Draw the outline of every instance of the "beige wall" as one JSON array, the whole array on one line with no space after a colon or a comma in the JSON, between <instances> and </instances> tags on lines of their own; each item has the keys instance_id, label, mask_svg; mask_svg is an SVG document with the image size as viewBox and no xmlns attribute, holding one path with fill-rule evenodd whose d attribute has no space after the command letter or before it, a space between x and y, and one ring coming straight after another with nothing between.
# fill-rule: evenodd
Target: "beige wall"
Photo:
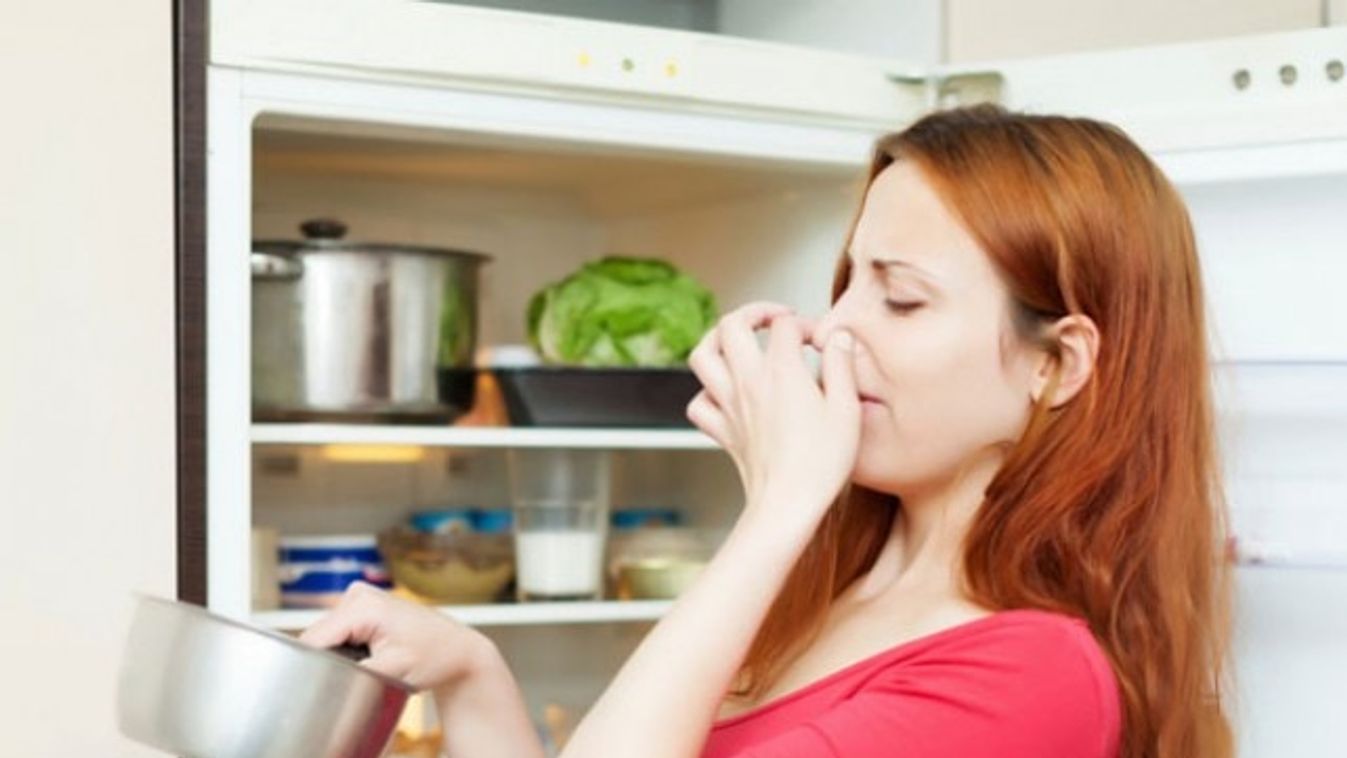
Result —
<instances>
[{"instance_id":1,"label":"beige wall","mask_svg":"<svg viewBox=\"0 0 1347 758\"><path fill-rule=\"evenodd\" d=\"M1324 0L1327 18L1325 19L1329 24L1338 25L1347 25L1347 0Z\"/></svg>"},{"instance_id":2,"label":"beige wall","mask_svg":"<svg viewBox=\"0 0 1347 758\"><path fill-rule=\"evenodd\" d=\"M1081 50L1139 46L1317 27L1324 10L1320 0L947 0L947 59L953 62L1053 54ZM1345 0L1330 0L1330 13L1338 24L1347 22L1340 9Z\"/></svg>"},{"instance_id":3,"label":"beige wall","mask_svg":"<svg viewBox=\"0 0 1347 758\"><path fill-rule=\"evenodd\" d=\"M148 755L117 736L113 719L114 682L133 589L174 593L174 461L171 3L165 0L83 1L71 3L5 3L0 16L0 313L0 634L6 665L0 704L0 755L39 757Z\"/></svg>"},{"instance_id":4,"label":"beige wall","mask_svg":"<svg viewBox=\"0 0 1347 758\"><path fill-rule=\"evenodd\" d=\"M717 28L726 34L813 46L856 54L883 56L914 64L936 64L942 57L940 33L943 0L847 0L843 3L814 0L717 0Z\"/></svg>"}]
</instances>

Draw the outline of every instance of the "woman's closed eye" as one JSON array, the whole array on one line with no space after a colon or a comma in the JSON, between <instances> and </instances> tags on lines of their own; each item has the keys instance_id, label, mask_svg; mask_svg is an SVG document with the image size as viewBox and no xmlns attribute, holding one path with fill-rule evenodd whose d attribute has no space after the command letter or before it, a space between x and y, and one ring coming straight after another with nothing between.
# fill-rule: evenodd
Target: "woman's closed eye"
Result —
<instances>
[{"instance_id":1,"label":"woman's closed eye","mask_svg":"<svg viewBox=\"0 0 1347 758\"><path fill-rule=\"evenodd\" d=\"M886 299L885 304L891 311L901 314L906 314L919 308L925 304L919 301L899 301L890 299Z\"/></svg>"}]
</instances>

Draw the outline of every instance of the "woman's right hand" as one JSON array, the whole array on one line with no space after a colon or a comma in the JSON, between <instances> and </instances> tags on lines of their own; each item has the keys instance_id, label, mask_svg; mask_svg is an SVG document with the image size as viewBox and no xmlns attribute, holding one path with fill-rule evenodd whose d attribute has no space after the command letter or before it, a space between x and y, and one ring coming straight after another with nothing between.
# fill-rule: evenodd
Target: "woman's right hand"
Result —
<instances>
[{"instance_id":1,"label":"woman's right hand","mask_svg":"<svg viewBox=\"0 0 1347 758\"><path fill-rule=\"evenodd\" d=\"M542 758L544 751L520 691L503 657L489 638L435 610L398 598L363 582L350 585L338 605L302 633L300 640L313 646L326 648L348 643L368 644L372 654L362 665L434 694L448 758Z\"/></svg>"},{"instance_id":2,"label":"woman's right hand","mask_svg":"<svg viewBox=\"0 0 1347 758\"><path fill-rule=\"evenodd\" d=\"M361 663L370 669L403 681L417 689L440 690L457 682L481 666L494 653L494 646L484 635L430 608L401 599L363 582L356 582L349 587L335 608L300 634L300 641L318 648L330 648L346 643L367 645L372 655Z\"/></svg>"}]
</instances>

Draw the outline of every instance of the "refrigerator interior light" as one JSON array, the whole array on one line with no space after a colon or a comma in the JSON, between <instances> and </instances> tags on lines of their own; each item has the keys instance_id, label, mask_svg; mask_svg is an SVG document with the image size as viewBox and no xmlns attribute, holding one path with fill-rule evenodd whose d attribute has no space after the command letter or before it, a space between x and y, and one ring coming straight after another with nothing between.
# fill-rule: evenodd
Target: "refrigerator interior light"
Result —
<instances>
[{"instance_id":1,"label":"refrigerator interior light","mask_svg":"<svg viewBox=\"0 0 1347 758\"><path fill-rule=\"evenodd\" d=\"M327 444L321 448L322 457L329 461L345 463L413 463L422 461L426 456L426 450L423 446L415 445L380 444Z\"/></svg>"}]
</instances>

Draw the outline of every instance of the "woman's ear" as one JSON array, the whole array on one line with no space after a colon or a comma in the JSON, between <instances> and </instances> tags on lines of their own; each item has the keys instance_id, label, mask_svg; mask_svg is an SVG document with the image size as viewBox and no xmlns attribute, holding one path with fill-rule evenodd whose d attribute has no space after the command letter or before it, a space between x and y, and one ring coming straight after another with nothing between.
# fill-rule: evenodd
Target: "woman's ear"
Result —
<instances>
[{"instance_id":1,"label":"woman's ear","mask_svg":"<svg viewBox=\"0 0 1347 758\"><path fill-rule=\"evenodd\" d=\"M1057 347L1054 352L1045 351L1033 378L1030 396L1035 404L1050 390L1052 394L1050 407L1055 409L1069 402L1087 383L1093 372L1099 346L1099 332L1092 319L1083 314L1071 314L1058 320L1047 331L1046 339Z\"/></svg>"}]
</instances>

